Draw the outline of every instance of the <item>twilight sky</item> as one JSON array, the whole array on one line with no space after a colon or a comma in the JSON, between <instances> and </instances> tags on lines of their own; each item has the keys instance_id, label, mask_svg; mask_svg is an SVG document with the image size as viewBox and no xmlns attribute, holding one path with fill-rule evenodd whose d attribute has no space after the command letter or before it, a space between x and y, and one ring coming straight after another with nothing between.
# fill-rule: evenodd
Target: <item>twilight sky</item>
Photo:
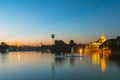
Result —
<instances>
[{"instance_id":1,"label":"twilight sky","mask_svg":"<svg viewBox=\"0 0 120 80\"><path fill-rule=\"evenodd\" d=\"M53 42L50 36L53 32L56 36L55 39L61 39L67 42L72 39L77 43L86 43L91 41L95 41L99 38L100 34L104 32L104 33L107 37L108 38L114 38L120 34L120 0L0 0L0 42L4 41L10 44L12 43L27 44L40 44L41 42L45 44L49 44Z\"/></svg>"}]
</instances>

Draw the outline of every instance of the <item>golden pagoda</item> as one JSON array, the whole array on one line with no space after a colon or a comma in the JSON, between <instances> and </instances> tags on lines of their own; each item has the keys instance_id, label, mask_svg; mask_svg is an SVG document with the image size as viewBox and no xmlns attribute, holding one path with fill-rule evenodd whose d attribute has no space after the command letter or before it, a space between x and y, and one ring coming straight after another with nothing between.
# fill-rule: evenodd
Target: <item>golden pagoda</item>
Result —
<instances>
[{"instance_id":1,"label":"golden pagoda","mask_svg":"<svg viewBox=\"0 0 120 80\"><path fill-rule=\"evenodd\" d=\"M91 43L86 45L87 50L88 49L95 50L99 50L99 46L108 39L106 37L103 32L100 37L97 41L93 42L91 42Z\"/></svg>"},{"instance_id":2,"label":"golden pagoda","mask_svg":"<svg viewBox=\"0 0 120 80\"><path fill-rule=\"evenodd\" d=\"M99 42L103 43L104 42L108 39L106 37L103 32L100 37Z\"/></svg>"}]
</instances>

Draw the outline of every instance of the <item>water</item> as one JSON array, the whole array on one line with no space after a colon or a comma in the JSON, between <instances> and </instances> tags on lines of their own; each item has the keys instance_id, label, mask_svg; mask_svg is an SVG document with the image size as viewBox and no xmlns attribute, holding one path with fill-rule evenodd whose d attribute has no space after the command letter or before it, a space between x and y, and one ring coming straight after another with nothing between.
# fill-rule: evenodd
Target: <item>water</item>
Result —
<instances>
[{"instance_id":1,"label":"water","mask_svg":"<svg viewBox=\"0 0 120 80\"><path fill-rule=\"evenodd\" d=\"M56 58L54 54L37 52L9 52L11 53L4 54L0 54L0 80L120 80L120 61L118 60L110 59L108 54L101 57L100 54L96 53L90 54L85 54L85 56L81 57L66 57Z\"/></svg>"}]
</instances>

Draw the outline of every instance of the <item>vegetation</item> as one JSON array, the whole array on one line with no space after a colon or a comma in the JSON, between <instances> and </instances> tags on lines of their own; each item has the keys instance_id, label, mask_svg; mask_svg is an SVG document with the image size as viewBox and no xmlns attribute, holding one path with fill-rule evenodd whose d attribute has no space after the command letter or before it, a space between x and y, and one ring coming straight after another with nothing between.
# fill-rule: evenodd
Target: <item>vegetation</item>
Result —
<instances>
[{"instance_id":1,"label":"vegetation","mask_svg":"<svg viewBox=\"0 0 120 80\"><path fill-rule=\"evenodd\" d=\"M112 52L114 54L120 54L120 36L119 36L117 37L115 38L117 39L110 39L106 41L102 44L100 45L100 49L108 47Z\"/></svg>"},{"instance_id":2,"label":"vegetation","mask_svg":"<svg viewBox=\"0 0 120 80\"><path fill-rule=\"evenodd\" d=\"M12 51L39 51L46 52L47 51L48 52L49 51L56 54L60 54L63 53L63 54L67 53L71 53L71 50L75 51L73 52L75 53L79 52L79 48L84 48L84 45L82 44L77 44L73 41L75 40L70 40L69 44L66 43L62 40L55 40L53 45L48 45L34 46L22 46L8 45L4 42L3 41L0 45L0 52L3 53L9 52ZM55 36L55 35L53 33L51 36L53 40Z\"/></svg>"},{"instance_id":3,"label":"vegetation","mask_svg":"<svg viewBox=\"0 0 120 80\"><path fill-rule=\"evenodd\" d=\"M72 40L70 40L69 44L68 44L61 40L55 40L55 44L51 46L51 47L50 49L52 53L61 54L62 53L63 54L67 53L71 53L71 50L72 48L75 53L78 52L80 47L83 47L83 44L77 44Z\"/></svg>"},{"instance_id":4,"label":"vegetation","mask_svg":"<svg viewBox=\"0 0 120 80\"><path fill-rule=\"evenodd\" d=\"M9 47L10 46L5 43L5 42L1 42L0 47L0 52L4 53L8 51Z\"/></svg>"}]
</instances>

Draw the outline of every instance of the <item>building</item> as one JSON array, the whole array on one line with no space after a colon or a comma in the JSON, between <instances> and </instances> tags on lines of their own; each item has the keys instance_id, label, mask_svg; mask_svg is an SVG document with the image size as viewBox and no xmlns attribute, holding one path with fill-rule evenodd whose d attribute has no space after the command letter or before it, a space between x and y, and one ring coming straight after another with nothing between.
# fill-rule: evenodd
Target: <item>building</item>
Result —
<instances>
[{"instance_id":1,"label":"building","mask_svg":"<svg viewBox=\"0 0 120 80\"><path fill-rule=\"evenodd\" d=\"M106 36L105 36L103 32L100 37L97 41L89 43L90 44L86 44L85 49L89 49L93 51L98 51L99 50L99 46L107 40Z\"/></svg>"}]
</instances>

